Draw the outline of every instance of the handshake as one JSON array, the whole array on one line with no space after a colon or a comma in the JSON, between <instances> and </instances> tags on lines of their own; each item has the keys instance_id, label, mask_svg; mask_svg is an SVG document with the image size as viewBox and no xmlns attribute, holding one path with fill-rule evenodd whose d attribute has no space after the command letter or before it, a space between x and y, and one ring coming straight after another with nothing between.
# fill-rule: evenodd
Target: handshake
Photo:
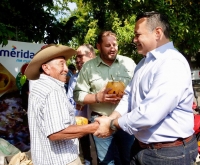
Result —
<instances>
[{"instance_id":1,"label":"handshake","mask_svg":"<svg viewBox=\"0 0 200 165\"><path fill-rule=\"evenodd\" d=\"M118 129L120 128L117 121L117 117L116 119L111 118L113 117L104 116L100 116L100 117L95 118L93 123L91 124L93 124L95 128L92 132L94 136L96 136L100 138L108 137L109 136ZM87 125L88 123L88 119L84 117L80 116L76 116L75 118L76 122L76 125L80 125L79 126L83 125Z\"/></svg>"},{"instance_id":2,"label":"handshake","mask_svg":"<svg viewBox=\"0 0 200 165\"><path fill-rule=\"evenodd\" d=\"M118 129L120 128L118 124L118 119L121 115L117 112L113 112L109 117L107 116L103 116L95 118L94 121L98 123L99 125L99 126L95 132L92 134L100 138L104 138L109 136ZM106 86L103 90L98 93L100 96L100 102L107 102L115 104L119 103L119 102L123 96L124 95L125 85L123 82L119 81L113 81L115 80L108 82Z\"/></svg>"},{"instance_id":3,"label":"handshake","mask_svg":"<svg viewBox=\"0 0 200 165\"><path fill-rule=\"evenodd\" d=\"M76 124L79 125L86 125L90 126L86 128L88 128L88 130L87 132L85 128L84 134L93 133L94 136L96 136L100 138L104 138L109 136L118 129L120 128L118 124L118 119L121 115L117 112L115 111L109 116L104 116L96 117L92 123L90 124L88 124L88 121L87 119L80 116L76 116ZM92 94L93 96L92 96L94 99L94 95L95 95L95 103L105 103L118 104L124 94L125 86L123 82L119 81L111 81L107 83L106 87L103 88L100 92L96 93L96 94ZM83 121L86 120L87 120L87 121Z\"/></svg>"},{"instance_id":4,"label":"handshake","mask_svg":"<svg viewBox=\"0 0 200 165\"><path fill-rule=\"evenodd\" d=\"M120 129L119 125L118 124L118 120L116 117L115 119L111 117L106 116L103 116L95 118L95 122L98 122L99 123L99 127L98 128L94 133L93 135L98 137L100 138L104 138L109 136L116 131L118 130L116 129Z\"/></svg>"}]
</instances>

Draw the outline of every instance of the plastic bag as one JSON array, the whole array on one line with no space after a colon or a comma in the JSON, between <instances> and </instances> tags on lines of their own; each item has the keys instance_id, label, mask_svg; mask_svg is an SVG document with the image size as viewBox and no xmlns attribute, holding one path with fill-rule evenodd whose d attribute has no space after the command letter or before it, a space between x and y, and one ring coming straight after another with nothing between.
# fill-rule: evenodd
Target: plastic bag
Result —
<instances>
[{"instance_id":1,"label":"plastic bag","mask_svg":"<svg viewBox=\"0 0 200 165\"><path fill-rule=\"evenodd\" d=\"M27 157L26 153L22 152L17 153L19 154L14 155L11 159L9 163L9 165L33 165L32 159L31 161L28 156Z\"/></svg>"},{"instance_id":2,"label":"plastic bag","mask_svg":"<svg viewBox=\"0 0 200 165\"><path fill-rule=\"evenodd\" d=\"M13 145L9 143L9 142L1 138L0 139L0 155L6 156L11 155L12 155L16 154L20 152L20 150Z\"/></svg>"}]
</instances>

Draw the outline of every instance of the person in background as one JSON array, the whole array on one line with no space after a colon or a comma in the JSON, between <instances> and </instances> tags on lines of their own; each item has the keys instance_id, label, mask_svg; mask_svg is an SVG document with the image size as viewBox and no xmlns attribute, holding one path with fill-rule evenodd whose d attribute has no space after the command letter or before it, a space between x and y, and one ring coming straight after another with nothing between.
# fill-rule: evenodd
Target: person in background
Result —
<instances>
[{"instance_id":1,"label":"person in background","mask_svg":"<svg viewBox=\"0 0 200 165\"><path fill-rule=\"evenodd\" d=\"M74 100L79 104L88 104L89 108L92 112L91 113L91 121L93 122L95 117L104 115L109 116L115 108L121 98L116 96L116 94L107 94L108 90L109 89L105 89L107 82L113 79L116 81L122 81L126 85L130 82L136 65L133 60L129 58L124 56L118 55L118 47L117 38L116 34L110 31L104 31L98 35L97 49L99 50L100 55L84 64L79 74L76 85L74 91ZM121 130L117 132L106 138L101 138L93 136L95 144L100 165L130 165L130 149L135 137Z\"/></svg>"},{"instance_id":2,"label":"person in background","mask_svg":"<svg viewBox=\"0 0 200 165\"><path fill-rule=\"evenodd\" d=\"M135 135L136 139L132 147L131 156L131 165L141 165L145 164L152 165L159 165L163 164L168 165L184 165L194 164L198 153L197 150L197 142L196 138L193 134L194 120L194 116L192 108L193 98L193 92L190 67L187 61L181 53L174 47L173 42L170 41L170 25L166 16L160 13L152 11L139 14L136 18L135 31L134 29L135 36L133 40L136 45L138 53L143 55L144 57L138 64L135 70L134 76L131 82L127 87L125 91L125 94L118 105L110 116L96 119L96 121L100 122L100 127L94 135L100 137L104 137L108 136L116 129L125 131L131 135Z\"/></svg>"},{"instance_id":3,"label":"person in background","mask_svg":"<svg viewBox=\"0 0 200 165\"><path fill-rule=\"evenodd\" d=\"M68 86L68 91L67 95L70 101L76 110L75 113L75 115L82 116L88 118L88 115L87 110L88 106L87 105L83 106L76 104L76 103L73 98L73 91L76 84L77 79L79 72L81 69L83 64L92 59L96 57L94 48L91 45L87 44L82 44L77 50L77 55L75 56L76 66L78 72L70 78ZM92 162L92 160L90 148L90 142L89 135L82 136L79 140L82 152L82 155L81 155L84 159L84 161L85 165L90 165Z\"/></svg>"},{"instance_id":4,"label":"person in background","mask_svg":"<svg viewBox=\"0 0 200 165\"><path fill-rule=\"evenodd\" d=\"M68 71L67 75L69 78L69 79L65 80L68 82L69 81L70 77L72 77L75 73L76 75L76 69L75 65L71 63L71 64L68 65Z\"/></svg>"},{"instance_id":5,"label":"person in background","mask_svg":"<svg viewBox=\"0 0 200 165\"><path fill-rule=\"evenodd\" d=\"M79 138L87 134L95 132L99 125L97 122L91 124L83 125L76 125L75 117L74 113L74 109L67 97L64 85L66 81L66 76L68 69L66 64L66 60L70 58L77 52L73 49L63 45L58 45L50 44L45 47L34 55L34 58L31 60L26 69L25 72L27 79L32 80L37 80L32 87L30 94L29 92L28 116L31 144L31 155L34 165L82 165L79 156L79 143L77 138Z\"/></svg>"},{"instance_id":6,"label":"person in background","mask_svg":"<svg viewBox=\"0 0 200 165\"><path fill-rule=\"evenodd\" d=\"M70 78L75 74L76 74L76 68L74 64L72 63L68 65L68 71L66 77L66 84L65 82L66 94L68 91L68 86Z\"/></svg>"}]
</instances>

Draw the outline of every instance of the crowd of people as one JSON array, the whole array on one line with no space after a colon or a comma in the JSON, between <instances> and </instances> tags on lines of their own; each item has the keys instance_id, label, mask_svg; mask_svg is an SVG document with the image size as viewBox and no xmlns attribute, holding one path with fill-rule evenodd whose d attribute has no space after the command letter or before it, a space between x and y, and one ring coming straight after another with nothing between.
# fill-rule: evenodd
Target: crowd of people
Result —
<instances>
[{"instance_id":1,"label":"crowd of people","mask_svg":"<svg viewBox=\"0 0 200 165\"><path fill-rule=\"evenodd\" d=\"M94 47L88 44L83 44L76 50L64 45L49 44L39 51L35 55L25 70L25 74L28 80L37 80L31 87L29 92L28 109L28 118L30 134L31 148L31 152L33 164L42 165L92 165L92 159L90 148L91 143L89 136L91 134L96 148L97 160L97 165L184 165L193 164L197 156L197 142L193 131L194 120L192 107L193 99L193 93L191 75L189 64L182 54L175 48L172 41L170 41L170 25L166 16L157 12L145 12L136 16L136 22L134 30L134 37L133 41L136 46L138 54L143 56L142 60L136 65L132 59L118 54L118 48L117 35L111 31L102 31L98 36L96 47L99 53L96 57ZM110 94L105 85L110 81L120 81L124 83L126 87L122 96L115 93ZM76 125L75 116L83 116L89 120L89 124L83 125ZM75 66L68 67L65 62L73 56L75 57ZM70 67L77 72L69 72Z\"/></svg>"}]
</instances>

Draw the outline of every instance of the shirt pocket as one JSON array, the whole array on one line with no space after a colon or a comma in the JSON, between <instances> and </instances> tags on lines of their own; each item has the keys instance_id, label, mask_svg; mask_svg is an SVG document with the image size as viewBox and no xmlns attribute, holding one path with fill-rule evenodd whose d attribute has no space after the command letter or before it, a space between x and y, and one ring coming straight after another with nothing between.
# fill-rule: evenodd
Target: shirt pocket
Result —
<instances>
[{"instance_id":1,"label":"shirt pocket","mask_svg":"<svg viewBox=\"0 0 200 165\"><path fill-rule=\"evenodd\" d=\"M105 86L106 80L102 80L104 79L100 76L101 75L95 74L89 79L90 86L91 88L90 89L91 93L95 93L99 91Z\"/></svg>"},{"instance_id":2,"label":"shirt pocket","mask_svg":"<svg viewBox=\"0 0 200 165\"><path fill-rule=\"evenodd\" d=\"M130 81L131 80L133 76L133 72L131 70L125 69L123 71L118 73L117 77L118 81L120 81L124 82L126 86L127 86Z\"/></svg>"}]
</instances>

